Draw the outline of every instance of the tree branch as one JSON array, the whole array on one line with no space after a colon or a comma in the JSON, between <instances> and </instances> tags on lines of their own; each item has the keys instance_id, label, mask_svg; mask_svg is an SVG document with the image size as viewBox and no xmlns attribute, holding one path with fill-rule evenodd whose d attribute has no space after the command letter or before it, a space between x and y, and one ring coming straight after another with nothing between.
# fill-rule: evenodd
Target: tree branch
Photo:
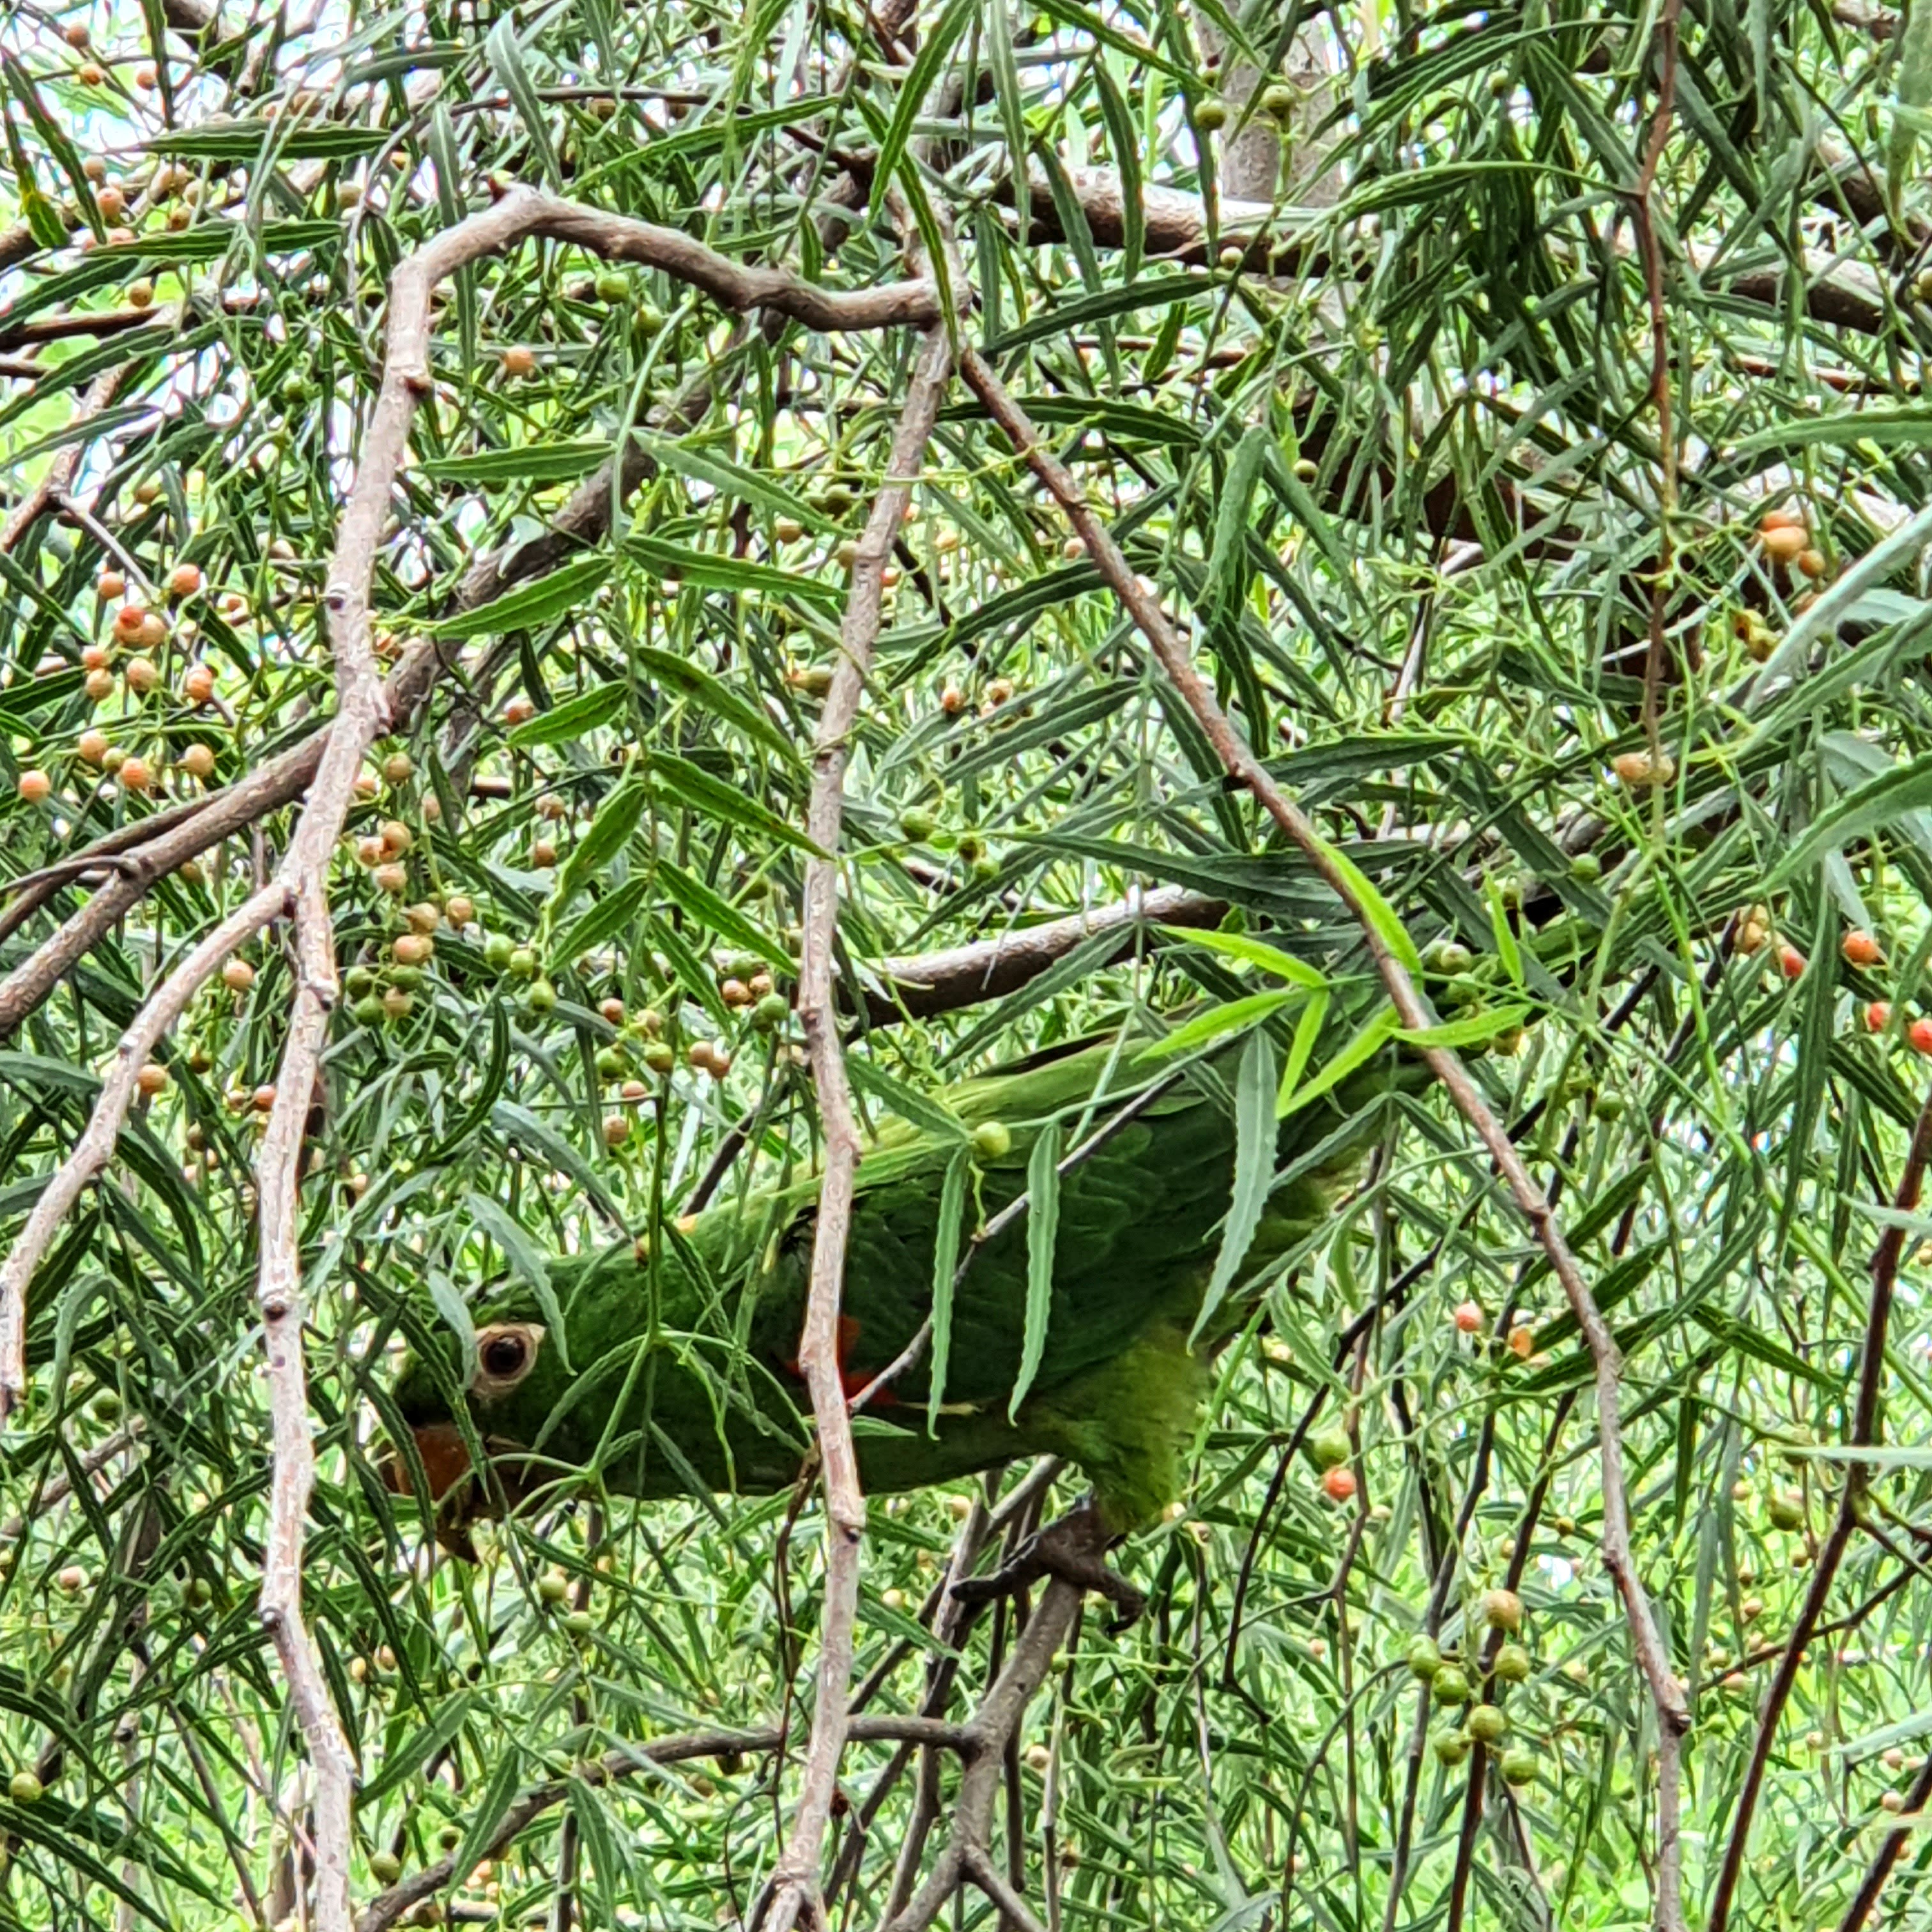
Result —
<instances>
[{"instance_id":1,"label":"tree branch","mask_svg":"<svg viewBox=\"0 0 1932 1932\"><path fill-rule=\"evenodd\" d=\"M1781 1715L1820 1620L1840 1562L1856 1527L1869 1475L1868 1465L1848 1462L1834 1520L1813 1566L1809 1584L1763 1699L1745 1777L1733 1804L1732 1822L1708 1920L1708 1932L1725 1932L1747 1852L1750 1827ZM1895 1221L1884 1228L1874 1252L1857 1396L1848 1446L1868 1448L1875 1444L1891 1309L1906 1236L1903 1223ZM1917 1207L1932 1151L1932 1096L1928 1096L1919 1114L1892 1204L1900 1216L1910 1215ZM1846 1929L1858 1925L1877 1896L1875 1886L1862 1910L1844 1922Z\"/></svg>"},{"instance_id":2,"label":"tree branch","mask_svg":"<svg viewBox=\"0 0 1932 1932\"><path fill-rule=\"evenodd\" d=\"M1537 1187L1510 1139L1453 1051L1430 1047L1422 1057L1490 1154L1561 1284L1594 1363L1604 1506L1603 1556L1623 1598L1634 1646L1659 1720L1660 1856L1658 1910L1663 1932L1682 1932L1676 1825L1681 1740L1690 1714L1631 1555L1618 1404L1621 1354L1545 1196ZM1040 443L1036 431L976 351L962 356L962 374L1042 484L1061 505L1103 578L1114 590L1226 768L1302 852L1354 919L1396 1013L1406 1028L1423 1031L1436 1023L1331 848L1300 809L1289 801L1236 731L1149 592L1144 588L1068 472Z\"/></svg>"},{"instance_id":3,"label":"tree branch","mask_svg":"<svg viewBox=\"0 0 1932 1932\"><path fill-rule=\"evenodd\" d=\"M857 1557L866 1519L837 1346L845 1252L860 1145L838 1034L834 982L843 785L850 746L880 623L884 575L952 370L950 328L942 322L928 329L915 363L885 478L858 543L842 631L842 653L814 736L814 778L807 816L807 833L823 854L806 866L798 1007L811 1059L825 1143L823 1176L815 1222L808 1296L798 1359L812 1400L826 1509L826 1554L817 1697L800 1798L772 1881L772 1932L788 1932L805 1911L818 1916L818 1867L845 1734L857 1598Z\"/></svg>"}]
</instances>

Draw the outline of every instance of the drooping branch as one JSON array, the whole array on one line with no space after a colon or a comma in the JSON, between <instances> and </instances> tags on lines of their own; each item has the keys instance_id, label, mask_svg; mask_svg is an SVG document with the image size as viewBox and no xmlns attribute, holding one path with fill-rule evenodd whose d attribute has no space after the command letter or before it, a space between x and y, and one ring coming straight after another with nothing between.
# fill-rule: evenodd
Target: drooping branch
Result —
<instances>
[{"instance_id":1,"label":"drooping branch","mask_svg":"<svg viewBox=\"0 0 1932 1932\"><path fill-rule=\"evenodd\" d=\"M1422 1050L1425 1063L1487 1150L1561 1285L1590 1350L1594 1369L1604 1512L1602 1555L1623 1599L1633 1645L1658 1717L1660 1807L1666 1837L1659 1848L1658 1914L1664 1932L1679 1932L1683 1924L1675 1833L1682 1738L1690 1724L1688 1706L1632 1557L1619 1412L1622 1354L1551 1208L1504 1130L1454 1051L1436 1046ZM1354 919L1394 1010L1405 1029L1425 1032L1436 1022L1337 856L1306 815L1289 800L1235 729L1148 590L1144 586L1067 471L1042 444L1037 433L980 355L969 350L962 358L962 374L1041 483L1063 507L1092 560L1148 640L1164 672L1226 768L1302 853Z\"/></svg>"}]
</instances>

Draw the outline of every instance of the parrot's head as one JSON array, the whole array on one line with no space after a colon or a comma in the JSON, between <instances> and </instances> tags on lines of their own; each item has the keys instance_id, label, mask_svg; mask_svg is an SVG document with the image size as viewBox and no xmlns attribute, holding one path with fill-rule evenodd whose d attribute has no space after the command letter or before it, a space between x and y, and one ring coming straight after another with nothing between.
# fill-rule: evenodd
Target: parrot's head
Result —
<instances>
[{"instance_id":1,"label":"parrot's head","mask_svg":"<svg viewBox=\"0 0 1932 1932\"><path fill-rule=\"evenodd\" d=\"M569 1384L562 1353L534 1310L512 1302L494 1304L475 1328L473 1348L447 1330L405 1358L393 1389L394 1400L415 1444L432 1498L439 1506L437 1538L456 1554L470 1556L468 1524L516 1502L526 1484L530 1456ZM398 1494L411 1491L411 1476L400 1456L392 1456L384 1467L387 1485ZM490 1465L481 1480L472 1467L470 1440L480 1441Z\"/></svg>"}]
</instances>

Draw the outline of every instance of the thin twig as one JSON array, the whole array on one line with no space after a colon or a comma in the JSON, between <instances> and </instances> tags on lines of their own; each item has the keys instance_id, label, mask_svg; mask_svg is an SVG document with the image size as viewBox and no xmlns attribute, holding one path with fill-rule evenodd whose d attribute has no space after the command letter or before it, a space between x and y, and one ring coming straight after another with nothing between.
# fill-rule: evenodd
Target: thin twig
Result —
<instances>
[{"instance_id":1,"label":"thin twig","mask_svg":"<svg viewBox=\"0 0 1932 1932\"><path fill-rule=\"evenodd\" d=\"M782 1750L785 1734L776 1728L754 1732L719 1730L676 1736L618 1750L578 1766L570 1775L534 1786L513 1800L482 1850L482 1857L494 1858L540 1816L565 1801L574 1782L602 1786L656 1767L710 1759L730 1759ZM853 1742L908 1742L965 1754L975 1748L966 1728L910 1715L852 1718L848 1735ZM457 1875L453 1852L412 1874L373 1900L357 1921L356 1932L384 1932L421 1901L445 1888Z\"/></svg>"},{"instance_id":2,"label":"thin twig","mask_svg":"<svg viewBox=\"0 0 1932 1932\"><path fill-rule=\"evenodd\" d=\"M806 1308L798 1358L812 1400L826 1510L826 1550L817 1698L799 1801L772 1879L771 1932L788 1932L804 1912L817 1913L820 1852L831 1810L845 1732L856 1610L858 1552L866 1517L837 1347L846 1246L860 1148L838 1036L834 982L838 884L837 859L849 748L881 620L884 572L932 434L953 364L950 329L943 322L928 329L915 362L885 478L859 542L842 629L842 655L818 724L807 830L821 854L806 866L798 1006L814 1078L825 1148Z\"/></svg>"},{"instance_id":3,"label":"thin twig","mask_svg":"<svg viewBox=\"0 0 1932 1932\"><path fill-rule=\"evenodd\" d=\"M68 432L70 440L53 456L42 476L0 528L0 554L10 554L40 516L64 498L84 452L88 439L76 433L110 407L133 365L124 364L101 373L89 386L76 410Z\"/></svg>"},{"instance_id":4,"label":"thin twig","mask_svg":"<svg viewBox=\"0 0 1932 1932\"><path fill-rule=\"evenodd\" d=\"M1786 1638L1778 1670L1764 1695L1747 1772L1733 1804L1732 1821L1708 1919L1708 1932L1725 1932L1743 1868L1753 1818L1781 1715L1821 1617L1845 1550L1856 1528L1870 1476L1869 1466L1854 1461L1847 1464L1834 1520L1815 1561L1805 1595ZM1860 1376L1848 1447L1866 1448L1876 1442L1891 1310L1906 1237L1904 1225L1895 1221L1883 1228L1871 1262L1871 1286L1862 1346ZM1900 1216L1916 1210L1932 1156L1932 1096L1928 1097L1919 1114L1892 1204ZM1848 1928L1861 1922L1848 1916Z\"/></svg>"},{"instance_id":5,"label":"thin twig","mask_svg":"<svg viewBox=\"0 0 1932 1932\"><path fill-rule=\"evenodd\" d=\"M239 945L278 916L284 907L284 888L278 882L255 892L213 928L176 966L136 1015L118 1045L112 1066L104 1081L86 1127L68 1157L50 1178L0 1270L0 1423L8 1418L26 1396L26 1289L53 1236L88 1182L106 1166L138 1090L140 1070L197 992Z\"/></svg>"},{"instance_id":6,"label":"thin twig","mask_svg":"<svg viewBox=\"0 0 1932 1932\"><path fill-rule=\"evenodd\" d=\"M1488 1150L1561 1284L1592 1354L1595 1373L1604 1515L1602 1555L1623 1598L1634 1647L1658 1718L1659 1863L1658 1910L1662 1932L1682 1932L1678 1814L1681 1738L1690 1724L1689 1709L1631 1555L1618 1402L1622 1354L1544 1195L1538 1187L1509 1137L1454 1051L1435 1046L1422 1049L1424 1061ZM1101 574L1122 602L1231 776L1246 787L1353 916L1403 1028L1422 1032L1436 1022L1335 854L1304 813L1288 800L1234 729L1150 592L1143 587L1069 473L1044 447L1032 424L979 353L969 350L962 356L962 374L1042 483L1063 506Z\"/></svg>"}]
</instances>

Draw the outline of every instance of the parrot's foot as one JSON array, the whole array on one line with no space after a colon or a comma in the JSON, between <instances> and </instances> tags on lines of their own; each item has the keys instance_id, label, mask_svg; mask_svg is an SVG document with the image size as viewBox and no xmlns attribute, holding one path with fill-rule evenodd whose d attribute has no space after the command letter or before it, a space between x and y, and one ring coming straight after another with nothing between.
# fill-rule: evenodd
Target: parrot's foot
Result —
<instances>
[{"instance_id":1,"label":"parrot's foot","mask_svg":"<svg viewBox=\"0 0 1932 1932\"><path fill-rule=\"evenodd\" d=\"M1096 1592L1114 1607L1108 1628L1113 1634L1124 1630L1139 1618L1146 1607L1144 1594L1106 1564L1102 1555L1109 1539L1090 1501L1043 1527L1019 1548L1010 1561L990 1575L963 1579L953 1586L953 1595L965 1605L977 1606L1013 1594L1046 1577L1056 1577L1079 1589Z\"/></svg>"}]
</instances>

